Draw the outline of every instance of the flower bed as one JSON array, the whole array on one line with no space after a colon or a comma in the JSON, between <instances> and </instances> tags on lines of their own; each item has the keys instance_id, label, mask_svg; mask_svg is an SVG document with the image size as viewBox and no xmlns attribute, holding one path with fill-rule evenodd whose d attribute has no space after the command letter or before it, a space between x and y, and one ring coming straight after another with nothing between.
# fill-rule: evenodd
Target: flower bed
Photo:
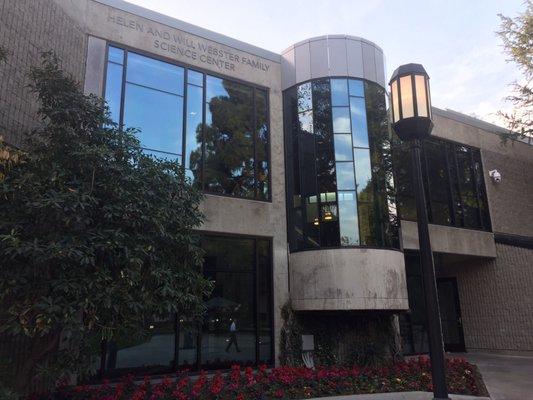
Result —
<instances>
[{"instance_id":1,"label":"flower bed","mask_svg":"<svg viewBox=\"0 0 533 400\"><path fill-rule=\"evenodd\" d=\"M201 372L199 376L191 377L184 374L152 381L148 376L141 382L135 382L131 375L116 384L105 383L99 387L81 386L60 388L54 395L32 396L32 400L52 398L57 399L92 400L168 400L172 399L185 400L222 400L295 399L352 394L410 391L432 391L430 365L427 356L376 368L320 367L314 370L303 367L281 367L269 369L264 365L256 370L234 366L228 374L218 372L210 376L205 372ZM447 380L450 393L480 395L485 394L483 385L474 366L463 359L447 359Z\"/></svg>"}]
</instances>

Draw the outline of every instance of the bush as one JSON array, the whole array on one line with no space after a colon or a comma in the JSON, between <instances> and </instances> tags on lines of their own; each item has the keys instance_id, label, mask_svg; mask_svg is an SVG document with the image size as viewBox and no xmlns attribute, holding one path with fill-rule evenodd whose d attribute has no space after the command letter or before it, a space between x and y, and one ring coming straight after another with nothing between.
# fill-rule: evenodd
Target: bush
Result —
<instances>
[{"instance_id":1,"label":"bush","mask_svg":"<svg viewBox=\"0 0 533 400\"><path fill-rule=\"evenodd\" d=\"M80 386L63 388L52 394L30 396L32 400L64 399L83 400L143 400L172 399L225 400L236 399L241 400L264 399L297 399L328 396L371 393L414 391L432 391L430 363L427 357L375 367L326 367L313 370L302 367L280 367L269 370L265 365L255 370L249 367L243 370L238 366L234 366L228 374L216 373L209 377L204 370L198 377L192 377L182 374L174 378L166 377L153 383L147 376L142 382L134 382L133 376L128 376L115 386L106 381L99 387ZM477 374L475 367L464 359L447 359L447 379L450 392L459 394L474 395L484 395L484 387Z\"/></svg>"}]
</instances>

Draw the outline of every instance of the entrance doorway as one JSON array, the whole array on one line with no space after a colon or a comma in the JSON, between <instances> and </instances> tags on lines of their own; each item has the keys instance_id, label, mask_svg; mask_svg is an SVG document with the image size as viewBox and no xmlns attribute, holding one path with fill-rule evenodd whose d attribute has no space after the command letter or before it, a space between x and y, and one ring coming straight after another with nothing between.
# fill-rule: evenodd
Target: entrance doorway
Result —
<instances>
[{"instance_id":1,"label":"entrance doorway","mask_svg":"<svg viewBox=\"0 0 533 400\"><path fill-rule=\"evenodd\" d=\"M402 347L404 355L425 354L429 352L426 315L422 273L418 253L405 253L407 285L410 311L400 315L400 331L402 339ZM444 345L446 351L455 352L466 352L457 285L457 279L453 277L437 278L437 288L438 294ZM436 258L436 269L439 269L438 258Z\"/></svg>"},{"instance_id":2,"label":"entrance doorway","mask_svg":"<svg viewBox=\"0 0 533 400\"><path fill-rule=\"evenodd\" d=\"M444 345L446 351L455 352L462 352L466 351L465 347L458 291L456 278L441 278L437 279L437 286Z\"/></svg>"}]
</instances>

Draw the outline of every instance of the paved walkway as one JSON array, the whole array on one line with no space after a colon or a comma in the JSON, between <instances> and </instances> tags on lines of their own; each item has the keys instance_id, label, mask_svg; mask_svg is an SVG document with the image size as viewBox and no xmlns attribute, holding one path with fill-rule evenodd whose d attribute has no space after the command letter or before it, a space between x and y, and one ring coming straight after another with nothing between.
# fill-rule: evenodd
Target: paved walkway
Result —
<instances>
[{"instance_id":1,"label":"paved walkway","mask_svg":"<svg viewBox=\"0 0 533 400\"><path fill-rule=\"evenodd\" d=\"M463 353L456 356L464 357L469 361L477 365L483 377L483 378L492 400L520 400L533 399L533 355L516 356L484 353Z\"/></svg>"},{"instance_id":2,"label":"paved walkway","mask_svg":"<svg viewBox=\"0 0 533 400\"><path fill-rule=\"evenodd\" d=\"M433 400L433 394L428 392L397 392L393 393L388 393L370 394L326 397L311 399L309 400L380 400ZM458 395L450 395L450 399L455 400L490 400L486 397L481 397Z\"/></svg>"}]
</instances>

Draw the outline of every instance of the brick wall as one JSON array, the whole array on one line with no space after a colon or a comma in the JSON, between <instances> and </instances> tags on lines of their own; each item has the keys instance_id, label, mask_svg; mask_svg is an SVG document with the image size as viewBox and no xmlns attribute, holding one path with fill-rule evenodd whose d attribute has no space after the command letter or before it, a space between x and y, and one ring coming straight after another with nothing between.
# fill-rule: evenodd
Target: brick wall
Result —
<instances>
[{"instance_id":1,"label":"brick wall","mask_svg":"<svg viewBox=\"0 0 533 400\"><path fill-rule=\"evenodd\" d=\"M79 81L83 81L87 41L86 36L82 31L53 0L1 0L0 5L0 45L9 51L7 62L0 63L0 134L9 143L16 146L23 146L23 133L35 126L37 122L36 115L37 105L33 96L26 87L28 83L27 74L30 66L37 65L40 61L40 52L54 50L61 60L61 65L64 70L71 74Z\"/></svg>"},{"instance_id":2,"label":"brick wall","mask_svg":"<svg viewBox=\"0 0 533 400\"><path fill-rule=\"evenodd\" d=\"M473 261L445 267L439 272L439 276L455 276L457 279L465 339L467 349L477 349L533 351L533 250L496 243L497 258L492 260Z\"/></svg>"}]
</instances>

